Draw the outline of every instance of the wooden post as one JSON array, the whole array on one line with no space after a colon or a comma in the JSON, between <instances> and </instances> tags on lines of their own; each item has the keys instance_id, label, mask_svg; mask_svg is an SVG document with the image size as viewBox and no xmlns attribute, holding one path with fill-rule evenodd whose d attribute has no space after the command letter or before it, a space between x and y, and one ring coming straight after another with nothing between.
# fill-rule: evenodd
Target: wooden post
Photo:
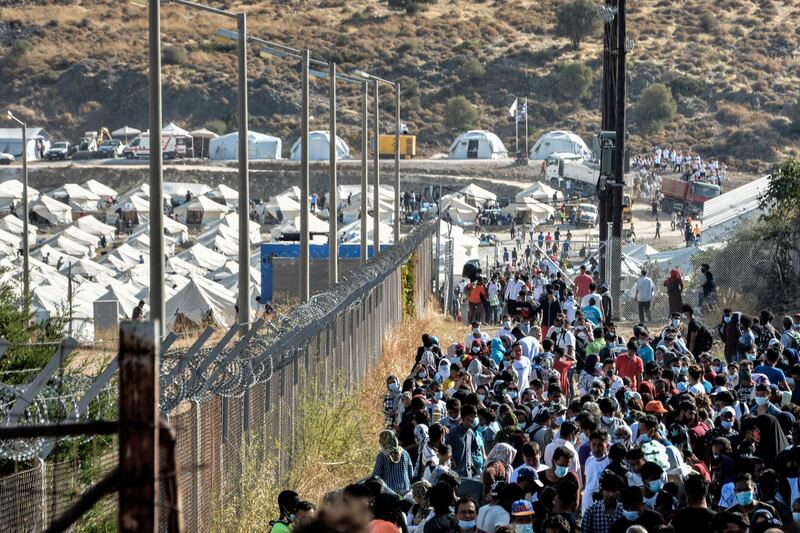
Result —
<instances>
[{"instance_id":1,"label":"wooden post","mask_svg":"<svg viewBox=\"0 0 800 533\"><path fill-rule=\"evenodd\" d=\"M120 470L119 503L119 532L154 532L158 530L159 437L158 420L159 378L160 373L158 357L160 340L158 321L126 321L120 325L119 378L119 465Z\"/></svg>"}]
</instances>

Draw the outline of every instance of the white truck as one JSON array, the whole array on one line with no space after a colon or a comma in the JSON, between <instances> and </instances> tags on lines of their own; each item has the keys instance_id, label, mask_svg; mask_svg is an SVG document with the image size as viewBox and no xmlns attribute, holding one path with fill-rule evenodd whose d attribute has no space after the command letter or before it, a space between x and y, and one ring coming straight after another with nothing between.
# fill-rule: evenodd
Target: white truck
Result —
<instances>
[{"instance_id":1,"label":"white truck","mask_svg":"<svg viewBox=\"0 0 800 533\"><path fill-rule=\"evenodd\" d=\"M599 180L600 164L585 159L583 156L571 153L554 153L547 157L545 165L545 175L550 186L569 195L585 196L594 194ZM632 174L625 174L625 186L632 187Z\"/></svg>"},{"instance_id":2,"label":"white truck","mask_svg":"<svg viewBox=\"0 0 800 533\"><path fill-rule=\"evenodd\" d=\"M179 157L191 157L192 153L192 136L169 133L162 133L162 155L164 159L175 159ZM122 155L128 159L149 158L150 150L150 137L149 132L145 131L140 134L129 143L122 151Z\"/></svg>"}]
</instances>

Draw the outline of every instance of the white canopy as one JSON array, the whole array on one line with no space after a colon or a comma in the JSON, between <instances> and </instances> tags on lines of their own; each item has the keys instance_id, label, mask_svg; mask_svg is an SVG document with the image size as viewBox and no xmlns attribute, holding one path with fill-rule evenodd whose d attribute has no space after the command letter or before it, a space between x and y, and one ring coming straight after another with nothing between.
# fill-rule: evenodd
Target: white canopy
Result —
<instances>
[{"instance_id":1,"label":"white canopy","mask_svg":"<svg viewBox=\"0 0 800 533\"><path fill-rule=\"evenodd\" d=\"M164 182L163 187L163 191L171 197L175 197L177 199L184 199L187 192L190 192L193 197L197 197L205 194L211 190L211 187L202 183L167 182Z\"/></svg>"},{"instance_id":2,"label":"white canopy","mask_svg":"<svg viewBox=\"0 0 800 533\"><path fill-rule=\"evenodd\" d=\"M11 179L0 182L0 208L5 208L9 206L13 203L16 204L22 200L22 193L23 189L22 182L16 179ZM28 187L28 199L30 203L39 197L39 192L35 189L29 186Z\"/></svg>"},{"instance_id":3,"label":"white canopy","mask_svg":"<svg viewBox=\"0 0 800 533\"><path fill-rule=\"evenodd\" d=\"M703 244L722 242L731 238L735 229L744 222L751 220L759 216L762 212L760 205L760 198L769 185L769 176L764 176L709 200L703 204L703 211L701 240Z\"/></svg>"},{"instance_id":4,"label":"white canopy","mask_svg":"<svg viewBox=\"0 0 800 533\"><path fill-rule=\"evenodd\" d=\"M112 241L115 237L116 231L114 227L100 221L92 215L88 215L79 218L74 222L74 226L87 233L96 236L98 240L101 236L105 236L108 241Z\"/></svg>"},{"instance_id":5,"label":"white canopy","mask_svg":"<svg viewBox=\"0 0 800 533\"><path fill-rule=\"evenodd\" d=\"M248 131L248 159L253 160L274 160L281 159L282 142L280 138L267 135L252 131ZM238 148L239 136L238 132L231 132L218 138L212 139L209 143L209 159L214 160L238 160Z\"/></svg>"},{"instance_id":6,"label":"white canopy","mask_svg":"<svg viewBox=\"0 0 800 533\"><path fill-rule=\"evenodd\" d=\"M129 244L123 243L112 251L100 258L98 262L102 264L111 263L118 272L126 271L141 263L147 263L150 255L133 247ZM139 260L141 256L142 261Z\"/></svg>"},{"instance_id":7,"label":"white canopy","mask_svg":"<svg viewBox=\"0 0 800 533\"><path fill-rule=\"evenodd\" d=\"M90 278L95 278L103 275L113 277L116 273L111 269L86 258L81 258L83 259L65 261L59 270L62 274L66 274L70 272L70 264L71 266L71 272L73 276L82 276Z\"/></svg>"},{"instance_id":8,"label":"white canopy","mask_svg":"<svg viewBox=\"0 0 800 533\"><path fill-rule=\"evenodd\" d=\"M457 191L456 195L464 198L465 202L474 206L482 206L487 200L496 201L497 199L497 195L471 182L470 184Z\"/></svg>"},{"instance_id":9,"label":"white canopy","mask_svg":"<svg viewBox=\"0 0 800 533\"><path fill-rule=\"evenodd\" d=\"M9 214L4 217L0 218L0 229L16 235L21 236L24 230L23 221L13 215ZM28 234L29 244L35 243L37 234L36 227L32 224L28 224L29 236Z\"/></svg>"},{"instance_id":10,"label":"white canopy","mask_svg":"<svg viewBox=\"0 0 800 533\"><path fill-rule=\"evenodd\" d=\"M178 255L178 257L190 263L210 271L216 270L224 265L227 259L224 255L214 251L199 243L195 243L192 247Z\"/></svg>"},{"instance_id":11,"label":"white canopy","mask_svg":"<svg viewBox=\"0 0 800 533\"><path fill-rule=\"evenodd\" d=\"M179 221L183 223L194 224L207 224L220 219L223 215L229 211L229 207L216 202L204 196L196 196L189 201L175 208L172 212L177 216Z\"/></svg>"},{"instance_id":12,"label":"white canopy","mask_svg":"<svg viewBox=\"0 0 800 533\"><path fill-rule=\"evenodd\" d=\"M220 201L229 206L234 206L238 205L239 195L238 191L224 184L218 184L215 188L208 192L206 196L216 201Z\"/></svg>"},{"instance_id":13,"label":"white canopy","mask_svg":"<svg viewBox=\"0 0 800 533\"><path fill-rule=\"evenodd\" d=\"M97 246L99 239L98 237L81 229L74 224L65 228L51 238L45 241L47 243L52 243L57 238L61 236L65 236L85 246L93 248Z\"/></svg>"},{"instance_id":14,"label":"white canopy","mask_svg":"<svg viewBox=\"0 0 800 533\"><path fill-rule=\"evenodd\" d=\"M181 136L189 136L191 137L190 133L186 130L179 127L174 122L170 122L170 123L162 127L162 134L167 134Z\"/></svg>"},{"instance_id":15,"label":"white canopy","mask_svg":"<svg viewBox=\"0 0 800 533\"><path fill-rule=\"evenodd\" d=\"M275 220L279 222L283 221L287 219L291 219L299 215L300 211L300 205L298 201L293 199L287 195L279 195L272 198L264 207L265 211Z\"/></svg>"},{"instance_id":16,"label":"white canopy","mask_svg":"<svg viewBox=\"0 0 800 533\"><path fill-rule=\"evenodd\" d=\"M298 216L290 219L285 219L282 223L271 230L271 234L273 238L278 239L284 235L299 234L300 230L300 217ZM329 224L311 213L309 216L309 233L327 233L329 228Z\"/></svg>"},{"instance_id":17,"label":"white canopy","mask_svg":"<svg viewBox=\"0 0 800 533\"><path fill-rule=\"evenodd\" d=\"M361 235L361 222L360 219L352 222L339 229L339 242L344 243L360 243ZM379 221L379 230L382 243L393 242L393 231L392 227L385 223ZM374 244L374 219L368 215L366 216L367 228L367 240L368 244Z\"/></svg>"},{"instance_id":18,"label":"white canopy","mask_svg":"<svg viewBox=\"0 0 800 533\"><path fill-rule=\"evenodd\" d=\"M468 204L455 195L447 195L441 199L442 213L444 217L445 213L449 214L451 221L460 225L466 225L473 224L475 217L478 213L478 209Z\"/></svg>"},{"instance_id":19,"label":"white canopy","mask_svg":"<svg viewBox=\"0 0 800 533\"><path fill-rule=\"evenodd\" d=\"M100 197L108 197L115 198L119 195L115 190L94 179L91 179L81 185L83 188L88 190L92 192Z\"/></svg>"},{"instance_id":20,"label":"white canopy","mask_svg":"<svg viewBox=\"0 0 800 533\"><path fill-rule=\"evenodd\" d=\"M236 297L234 293L217 283L199 276L193 275L190 279L189 283L179 290L177 294L168 300L166 306L166 317L168 329L173 329L177 322L182 325L201 327L207 325L215 325L221 328L225 328L235 323L235 313Z\"/></svg>"},{"instance_id":21,"label":"white canopy","mask_svg":"<svg viewBox=\"0 0 800 533\"><path fill-rule=\"evenodd\" d=\"M202 128L197 130L191 131L190 134L193 138L210 139L215 139L220 136L216 133L204 128Z\"/></svg>"},{"instance_id":22,"label":"white canopy","mask_svg":"<svg viewBox=\"0 0 800 533\"><path fill-rule=\"evenodd\" d=\"M541 182L534 182L531 186L518 193L515 198L518 201L522 201L526 198L531 198L538 201L552 204L553 200L553 196L555 193L557 201L563 201L564 197L563 193Z\"/></svg>"},{"instance_id":23,"label":"white canopy","mask_svg":"<svg viewBox=\"0 0 800 533\"><path fill-rule=\"evenodd\" d=\"M530 150L529 155L529 159L534 160L543 160L553 153L569 153L581 155L587 158L592 158L592 153L584 141L577 135L568 131L552 131L541 136Z\"/></svg>"},{"instance_id":24,"label":"white canopy","mask_svg":"<svg viewBox=\"0 0 800 533\"><path fill-rule=\"evenodd\" d=\"M45 220L50 224L55 225L68 224L72 222L72 209L67 205L46 195L41 195L37 200L30 204L30 210L37 215Z\"/></svg>"},{"instance_id":25,"label":"white canopy","mask_svg":"<svg viewBox=\"0 0 800 533\"><path fill-rule=\"evenodd\" d=\"M555 211L553 207L549 205L535 200L531 198L526 198L520 202L513 202L501 209L501 213L510 215L516 218L521 216L525 222L537 224L542 222L551 216Z\"/></svg>"},{"instance_id":26,"label":"white canopy","mask_svg":"<svg viewBox=\"0 0 800 533\"><path fill-rule=\"evenodd\" d=\"M309 160L316 161L329 160L330 156L330 135L328 131L312 131L309 135ZM336 147L337 159L342 160L350 159L349 147L343 139L338 136L336 138ZM302 138L298 138L291 148L291 160L298 161L301 159L300 147Z\"/></svg>"},{"instance_id":27,"label":"white canopy","mask_svg":"<svg viewBox=\"0 0 800 533\"><path fill-rule=\"evenodd\" d=\"M141 133L141 130L128 126L124 126L111 132L113 137L123 137L127 138L129 137L133 137Z\"/></svg>"},{"instance_id":28,"label":"white canopy","mask_svg":"<svg viewBox=\"0 0 800 533\"><path fill-rule=\"evenodd\" d=\"M508 152L502 142L496 134L485 130L472 130L462 134L455 139L450 148L448 158L451 159L503 159L508 157Z\"/></svg>"}]
</instances>

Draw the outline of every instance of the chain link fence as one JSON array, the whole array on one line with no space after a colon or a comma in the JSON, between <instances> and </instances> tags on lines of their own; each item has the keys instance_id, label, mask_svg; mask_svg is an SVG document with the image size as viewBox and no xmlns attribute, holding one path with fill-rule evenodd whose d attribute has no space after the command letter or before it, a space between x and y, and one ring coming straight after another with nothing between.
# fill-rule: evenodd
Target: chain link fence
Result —
<instances>
[{"instance_id":1,"label":"chain link fence","mask_svg":"<svg viewBox=\"0 0 800 533\"><path fill-rule=\"evenodd\" d=\"M258 440L262 454L276 462L279 480L291 467L299 394L312 385L331 388L340 380L348 390L359 383L380 357L382 336L404 317L403 294L413 294L416 313L420 315L432 294L434 225L418 226L403 240L303 304L267 323L258 320L246 334L234 327L211 347L203 347L212 332L204 332L192 347L162 352L160 408L177 432L176 459L178 465L184 523L186 531L210 531L215 507L223 497L222 488L236 486L243 470L243 443ZM115 450L92 462L91 477L76 458L59 464L34 459L34 467L0 479L0 522L14 531L39 531L62 512L96 480L117 465ZM95 523L115 523L116 497L106 497L86 517L92 530L103 529ZM166 530L167 505L162 482L161 512L162 530ZM42 442L38 453L50 443Z\"/></svg>"}]
</instances>

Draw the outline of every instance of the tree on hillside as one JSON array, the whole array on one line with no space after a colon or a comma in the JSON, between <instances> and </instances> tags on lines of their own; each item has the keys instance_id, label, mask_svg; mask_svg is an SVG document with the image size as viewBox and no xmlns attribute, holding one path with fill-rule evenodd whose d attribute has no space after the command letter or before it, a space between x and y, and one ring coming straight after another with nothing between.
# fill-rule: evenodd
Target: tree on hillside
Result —
<instances>
[{"instance_id":1,"label":"tree on hillside","mask_svg":"<svg viewBox=\"0 0 800 533\"><path fill-rule=\"evenodd\" d=\"M650 86L643 91L636 109L636 116L641 126L648 130L657 128L674 117L677 111L677 106L670 90L664 84L658 83Z\"/></svg>"},{"instance_id":2,"label":"tree on hillside","mask_svg":"<svg viewBox=\"0 0 800 533\"><path fill-rule=\"evenodd\" d=\"M405 9L408 14L413 14L426 8L428 4L432 4L436 3L436 0L388 0L388 5L389 7Z\"/></svg>"},{"instance_id":3,"label":"tree on hillside","mask_svg":"<svg viewBox=\"0 0 800 533\"><path fill-rule=\"evenodd\" d=\"M464 96L456 96L451 98L447 102L445 112L445 121L448 128L459 130L467 129L473 126L478 119L479 113L477 107L473 104Z\"/></svg>"},{"instance_id":4,"label":"tree on hillside","mask_svg":"<svg viewBox=\"0 0 800 533\"><path fill-rule=\"evenodd\" d=\"M579 62L572 62L563 65L556 71L556 87L564 99L569 100L579 100L584 96L591 85L592 81L592 72L590 68L584 64Z\"/></svg>"},{"instance_id":5,"label":"tree on hillside","mask_svg":"<svg viewBox=\"0 0 800 533\"><path fill-rule=\"evenodd\" d=\"M566 37L570 40L574 48L578 49L582 40L588 37L598 34L601 29L601 23L597 13L597 5L591 0L571 0L561 6L556 15L556 25L555 30L556 34Z\"/></svg>"},{"instance_id":6,"label":"tree on hillside","mask_svg":"<svg viewBox=\"0 0 800 533\"><path fill-rule=\"evenodd\" d=\"M796 263L800 254L800 245L798 245L798 225L800 225L800 161L793 159L788 159L774 169L769 178L767 189L760 198L760 207L763 213L761 220L763 226L761 237L767 246L773 247L772 254L775 258L779 284L783 289L788 281L797 282L797 278L792 268Z\"/></svg>"}]
</instances>

